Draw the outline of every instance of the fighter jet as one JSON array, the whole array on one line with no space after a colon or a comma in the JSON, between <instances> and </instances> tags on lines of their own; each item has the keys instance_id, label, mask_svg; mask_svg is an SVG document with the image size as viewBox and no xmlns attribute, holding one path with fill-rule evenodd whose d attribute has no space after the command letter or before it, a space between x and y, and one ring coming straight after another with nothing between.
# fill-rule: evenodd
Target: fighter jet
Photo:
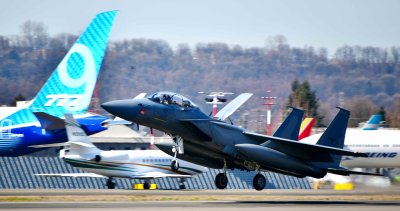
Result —
<instances>
[{"instance_id":1,"label":"fighter jet","mask_svg":"<svg viewBox=\"0 0 400 211\"><path fill-rule=\"evenodd\" d=\"M344 137L350 112L340 107L339 112L316 144L308 144L297 141L302 118L304 111L294 108L273 136L255 133L242 128L211 117L202 112L193 102L179 94L171 92L157 92L146 98L113 101L102 104L104 109L114 115L130 121L162 131L170 135L173 139L175 144L167 150L158 144L160 149L174 157L171 162L171 168L176 171L180 167L177 158L215 169L223 169L223 172L218 174L215 179L216 188L223 189L227 187L228 181L226 174L228 169L238 169L257 172L253 180L253 187L257 190L262 190L266 184L266 180L260 171L270 171L302 178L308 176L319 178L324 177L328 172L341 175L360 174L368 174L361 172L356 172L340 167L341 156L367 157L367 154L343 150Z\"/></svg>"}]
</instances>

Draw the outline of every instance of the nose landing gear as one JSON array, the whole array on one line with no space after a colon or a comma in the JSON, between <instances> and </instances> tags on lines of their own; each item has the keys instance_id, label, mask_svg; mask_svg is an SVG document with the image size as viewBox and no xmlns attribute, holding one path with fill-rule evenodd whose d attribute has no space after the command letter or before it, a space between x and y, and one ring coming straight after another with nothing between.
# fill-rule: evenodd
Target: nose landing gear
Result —
<instances>
[{"instance_id":1,"label":"nose landing gear","mask_svg":"<svg viewBox=\"0 0 400 211\"><path fill-rule=\"evenodd\" d=\"M171 162L171 170L175 172L179 170L179 164L176 157L177 157L178 152L179 154L183 154L184 153L183 144L183 140L182 138L178 136L174 136L173 139L173 140L175 144L172 148L172 152L174 153L174 156Z\"/></svg>"}]
</instances>

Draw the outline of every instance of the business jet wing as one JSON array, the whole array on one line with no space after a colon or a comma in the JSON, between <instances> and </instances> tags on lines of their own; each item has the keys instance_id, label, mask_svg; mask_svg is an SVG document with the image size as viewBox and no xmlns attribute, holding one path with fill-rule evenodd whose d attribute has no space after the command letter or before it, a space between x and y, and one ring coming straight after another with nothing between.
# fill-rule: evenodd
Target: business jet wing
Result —
<instances>
[{"instance_id":1,"label":"business jet wing","mask_svg":"<svg viewBox=\"0 0 400 211\"><path fill-rule=\"evenodd\" d=\"M92 173L51 173L49 174L35 174L33 175L38 176L55 177L75 177L73 178L82 177L91 177L100 178L104 178L106 177L98 174Z\"/></svg>"},{"instance_id":2,"label":"business jet wing","mask_svg":"<svg viewBox=\"0 0 400 211\"><path fill-rule=\"evenodd\" d=\"M214 117L222 121L226 119L230 116L241 106L254 94L250 93L242 93L220 110Z\"/></svg>"},{"instance_id":3,"label":"business jet wing","mask_svg":"<svg viewBox=\"0 0 400 211\"><path fill-rule=\"evenodd\" d=\"M131 176L132 179L149 179L166 178L189 178L193 177L191 175L183 174L168 174L160 172L148 172L146 173L140 174L136 174Z\"/></svg>"}]
</instances>

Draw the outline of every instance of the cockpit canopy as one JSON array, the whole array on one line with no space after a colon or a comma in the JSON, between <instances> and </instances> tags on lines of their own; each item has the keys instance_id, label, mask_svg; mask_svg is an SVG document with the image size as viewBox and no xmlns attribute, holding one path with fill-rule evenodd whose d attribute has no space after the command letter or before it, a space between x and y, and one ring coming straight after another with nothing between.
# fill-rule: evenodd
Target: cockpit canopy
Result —
<instances>
[{"instance_id":1,"label":"cockpit canopy","mask_svg":"<svg viewBox=\"0 0 400 211\"><path fill-rule=\"evenodd\" d=\"M166 104L176 105L180 107L184 107L195 108L197 107L194 103L185 97L179 94L171 92L158 92L153 94L147 98L157 103Z\"/></svg>"}]
</instances>

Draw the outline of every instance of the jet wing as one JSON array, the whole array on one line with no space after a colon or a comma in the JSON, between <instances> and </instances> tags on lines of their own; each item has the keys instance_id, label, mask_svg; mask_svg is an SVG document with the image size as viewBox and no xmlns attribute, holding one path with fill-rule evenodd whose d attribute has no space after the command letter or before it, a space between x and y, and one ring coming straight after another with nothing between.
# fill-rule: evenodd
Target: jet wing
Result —
<instances>
[{"instance_id":1,"label":"jet wing","mask_svg":"<svg viewBox=\"0 0 400 211\"><path fill-rule=\"evenodd\" d=\"M98 178L102 178L106 177L98 174L92 173L53 173L51 174L35 174L33 175L38 176L55 177L75 177L73 178L82 177L93 177Z\"/></svg>"},{"instance_id":2,"label":"jet wing","mask_svg":"<svg viewBox=\"0 0 400 211\"><path fill-rule=\"evenodd\" d=\"M332 147L313 144L309 144L292 140L269 136L264 135L251 132L247 131L244 131L243 134L250 137L254 139L263 140L264 142L262 145L282 152L293 156L313 161L311 160L315 156L322 158L318 156L322 156L323 157L329 154L342 155L358 157L369 157L364 153L355 152L341 149Z\"/></svg>"},{"instance_id":3,"label":"jet wing","mask_svg":"<svg viewBox=\"0 0 400 211\"><path fill-rule=\"evenodd\" d=\"M209 124L210 120L198 119L183 119L179 121L187 128L187 129L191 131L191 133L200 139L206 141L211 141L212 139L212 135L209 129L208 122Z\"/></svg>"},{"instance_id":4,"label":"jet wing","mask_svg":"<svg viewBox=\"0 0 400 211\"><path fill-rule=\"evenodd\" d=\"M65 142L61 143L57 143L49 144L35 145L31 145L27 147L37 148L41 148L56 147L61 147L69 145L66 143L68 142Z\"/></svg>"},{"instance_id":5,"label":"jet wing","mask_svg":"<svg viewBox=\"0 0 400 211\"><path fill-rule=\"evenodd\" d=\"M44 112L33 112L41 124L41 127L44 129L49 130L64 129L65 127L65 125L64 120L46 113Z\"/></svg>"},{"instance_id":6,"label":"jet wing","mask_svg":"<svg viewBox=\"0 0 400 211\"><path fill-rule=\"evenodd\" d=\"M233 100L219 111L215 116L218 119L222 121L223 121L230 116L241 106L254 94L251 93L242 93Z\"/></svg>"},{"instance_id":7,"label":"jet wing","mask_svg":"<svg viewBox=\"0 0 400 211\"><path fill-rule=\"evenodd\" d=\"M166 178L189 178L193 177L191 175L175 174L167 174L159 172L148 172L146 173L140 174L136 174L131 176L132 179L149 179Z\"/></svg>"},{"instance_id":8,"label":"jet wing","mask_svg":"<svg viewBox=\"0 0 400 211\"><path fill-rule=\"evenodd\" d=\"M104 123L105 126L118 125L131 125L132 123L133 122L129 121L123 119L119 117L116 117L112 120L106 120Z\"/></svg>"}]
</instances>

